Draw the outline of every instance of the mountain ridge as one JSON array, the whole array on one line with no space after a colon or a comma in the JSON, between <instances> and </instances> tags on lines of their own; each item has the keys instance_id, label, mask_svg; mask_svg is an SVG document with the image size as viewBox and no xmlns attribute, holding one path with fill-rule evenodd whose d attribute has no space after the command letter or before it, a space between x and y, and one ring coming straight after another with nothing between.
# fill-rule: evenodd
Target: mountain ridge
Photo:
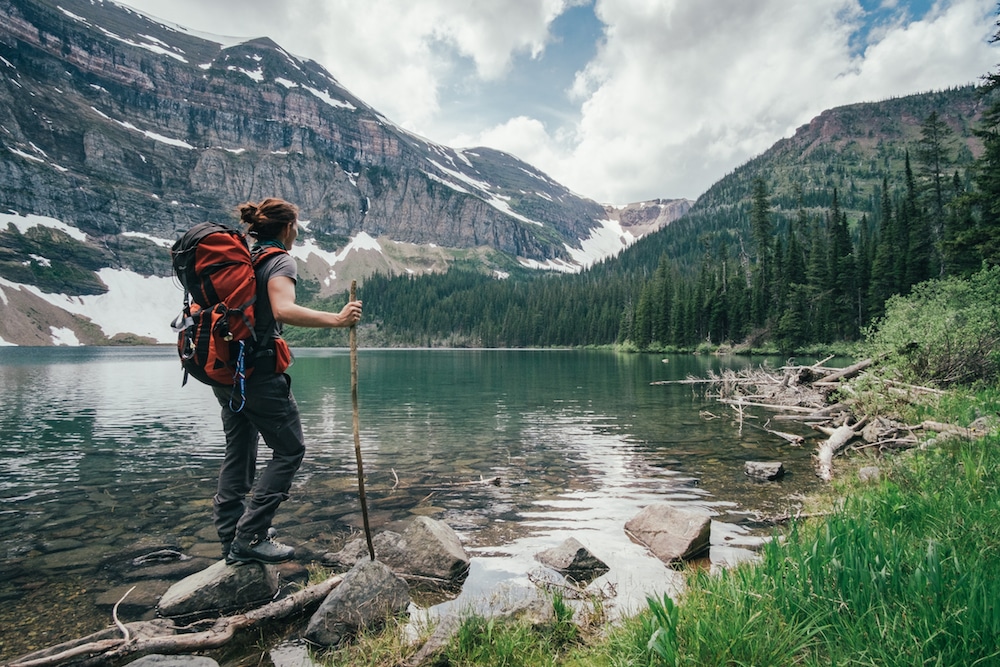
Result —
<instances>
[{"instance_id":1,"label":"mountain ridge","mask_svg":"<svg viewBox=\"0 0 1000 667\"><path fill-rule=\"evenodd\" d=\"M0 274L5 291L32 287L41 299L100 296L110 289L100 270L126 271L145 278L169 278L170 270L166 244L193 224L208 219L235 224L234 207L241 201L279 195L299 205L308 251L299 258L303 278L321 294L331 294L373 271L417 275L463 262L498 275L541 269L573 272L623 249L638 237L612 219L603 205L575 194L531 165L492 148L452 149L402 130L345 88L315 61L295 57L268 37L214 42L112 2L81 0L0 0L0 210L27 220L54 220L85 233L84 241L52 230L49 222L0 227ZM48 333L43 317L30 336L8 334L7 342L44 340ZM103 341L83 326L78 333L90 344ZM361 234L375 243L356 243Z\"/></svg>"}]
</instances>

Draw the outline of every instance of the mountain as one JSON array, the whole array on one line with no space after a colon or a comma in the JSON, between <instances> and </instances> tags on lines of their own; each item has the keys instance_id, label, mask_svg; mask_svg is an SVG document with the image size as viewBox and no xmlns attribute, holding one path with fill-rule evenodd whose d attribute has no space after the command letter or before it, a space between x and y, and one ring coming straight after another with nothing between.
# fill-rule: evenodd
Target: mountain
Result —
<instances>
[{"instance_id":1,"label":"mountain","mask_svg":"<svg viewBox=\"0 0 1000 667\"><path fill-rule=\"evenodd\" d=\"M973 161L982 153L982 141L974 134L990 101L981 88L969 85L950 89L843 106L825 111L712 185L694 204L684 218L659 233L648 235L617 256L614 271L653 271L663 255L672 258L678 266L693 270L709 251L724 246L740 248L741 239L749 243L749 221L754 182L761 179L766 185L775 226L787 225L801 210L811 217L822 217L831 205L835 191L839 205L853 228L865 214L870 222L878 217L883 178L887 179L891 198L900 194L904 188L906 158L909 154L919 189L924 190L928 179L927 168L921 163L920 146L924 123L934 113L943 125L943 151L950 157L944 178L950 183L954 173L958 171L967 187Z\"/></svg>"},{"instance_id":2,"label":"mountain","mask_svg":"<svg viewBox=\"0 0 1000 667\"><path fill-rule=\"evenodd\" d=\"M654 203L649 210L670 211L645 224L620 223L622 213L575 194L529 164L490 148L456 150L405 132L345 88L316 62L296 57L266 37L240 42L197 35L106 0L0 0L0 249L0 339L13 344L169 340L169 329L110 321L109 309L141 309L151 296L179 304L179 289L170 282L169 244L192 224L208 219L234 223L237 203L275 195L299 205L305 243L295 251L304 277L320 295L334 293L374 272L418 274L443 270L457 262L506 275L531 268L573 272L613 254L683 213L691 202Z\"/></svg>"},{"instance_id":3,"label":"mountain","mask_svg":"<svg viewBox=\"0 0 1000 667\"><path fill-rule=\"evenodd\" d=\"M942 272L952 275L982 263L980 248L993 234L978 227L971 205L972 179L984 149L978 130L992 101L984 89L972 86L829 109L715 183L682 218L579 274L497 283L469 274L375 282L366 298L366 320L377 322L381 345L564 346L622 344L631 349L686 350L726 343L745 349L797 350L809 345L855 340L863 328L883 311L885 299ZM650 206L621 212L620 220L656 214ZM935 197L934 182L941 182L940 199Z\"/></svg>"}]
</instances>

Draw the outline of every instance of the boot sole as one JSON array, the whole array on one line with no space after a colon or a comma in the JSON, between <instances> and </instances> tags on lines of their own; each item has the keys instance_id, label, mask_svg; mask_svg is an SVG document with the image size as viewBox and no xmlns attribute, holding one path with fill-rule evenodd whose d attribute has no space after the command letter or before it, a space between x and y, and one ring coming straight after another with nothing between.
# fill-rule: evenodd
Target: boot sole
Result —
<instances>
[{"instance_id":1,"label":"boot sole","mask_svg":"<svg viewBox=\"0 0 1000 667\"><path fill-rule=\"evenodd\" d=\"M252 556L234 556L231 554L225 557L226 563L230 565L237 564L241 564L255 562L265 564L278 564L294 560L294 554L286 558L276 559L268 559Z\"/></svg>"}]
</instances>

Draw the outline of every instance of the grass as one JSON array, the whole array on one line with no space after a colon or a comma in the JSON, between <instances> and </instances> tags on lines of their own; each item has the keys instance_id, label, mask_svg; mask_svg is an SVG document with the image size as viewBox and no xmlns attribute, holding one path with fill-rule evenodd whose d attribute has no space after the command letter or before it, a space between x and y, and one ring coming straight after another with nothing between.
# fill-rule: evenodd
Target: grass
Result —
<instances>
[{"instance_id":1,"label":"grass","mask_svg":"<svg viewBox=\"0 0 1000 667\"><path fill-rule=\"evenodd\" d=\"M842 510L820 522L793 527L784 537L765 546L761 564L725 571L717 576L693 572L676 623L657 622L660 630L674 624L678 657L631 664L702 665L1000 665L1000 580L995 575L1000 559L996 530L1000 522L1000 436L973 442L954 441L892 465L876 487L853 490Z\"/></svg>"},{"instance_id":2,"label":"grass","mask_svg":"<svg viewBox=\"0 0 1000 667\"><path fill-rule=\"evenodd\" d=\"M693 665L874 665L1000 665L1000 544L1000 434L977 440L941 440L932 448L911 451L880 462L882 473L875 484L862 485L845 477L834 489L843 500L835 512L821 519L789 526L762 549L760 562L714 573L690 571L686 591L678 600L649 598L647 611L604 627L583 623L557 593L552 595L552 620L539 626L515 619L467 617L436 664L524 667L641 667ZM399 627L367 637L326 657L327 665L397 665L414 651ZM987 389L974 393L952 394L919 409L925 418L963 424L1000 410L1000 389Z\"/></svg>"}]
</instances>

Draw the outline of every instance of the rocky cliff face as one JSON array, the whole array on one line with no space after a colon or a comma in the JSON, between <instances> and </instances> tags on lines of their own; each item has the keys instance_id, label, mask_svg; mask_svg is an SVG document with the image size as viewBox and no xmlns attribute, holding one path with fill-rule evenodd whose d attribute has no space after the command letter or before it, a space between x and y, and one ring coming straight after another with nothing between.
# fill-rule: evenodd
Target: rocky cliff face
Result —
<instances>
[{"instance_id":1,"label":"rocky cliff face","mask_svg":"<svg viewBox=\"0 0 1000 667\"><path fill-rule=\"evenodd\" d=\"M455 150L404 132L348 91L317 63L297 58L266 37L227 46L160 24L112 2L79 0L0 0L0 213L48 217L84 233L80 240L59 232L25 232L16 225L0 224L0 281L73 295L100 293L108 287L97 274L102 266L149 276L170 276L167 242L195 223L207 219L234 222L236 204L275 195L297 203L315 249L347 257L351 240L363 235L382 244L383 260L363 263L371 270L439 270L459 256L505 272L515 266L579 268L589 238L619 234L618 251L637 236L616 224L597 203L580 197L518 159L491 149ZM321 261L307 261L308 269L324 290L342 289L344 278ZM425 260L413 247L429 249Z\"/></svg>"},{"instance_id":2,"label":"rocky cliff face","mask_svg":"<svg viewBox=\"0 0 1000 667\"><path fill-rule=\"evenodd\" d=\"M652 201L634 203L621 207L606 207L606 212L609 219L617 222L621 228L637 238L659 231L688 212L693 204L689 199L657 199Z\"/></svg>"},{"instance_id":3,"label":"rocky cliff face","mask_svg":"<svg viewBox=\"0 0 1000 667\"><path fill-rule=\"evenodd\" d=\"M192 223L206 218L227 219L239 201L276 194L299 204L312 232L332 249L359 231L409 243L431 243L457 248L487 246L512 256L538 260L569 257L565 245L576 246L604 216L599 204L580 198L517 159L486 149L460 152L405 133L347 91L315 62L299 60L266 38L226 47L173 30L111 3L24 1L0 1L0 122L5 150L0 160L4 185L0 203L4 208L56 217L99 239L133 230L168 239Z\"/></svg>"}]
</instances>

